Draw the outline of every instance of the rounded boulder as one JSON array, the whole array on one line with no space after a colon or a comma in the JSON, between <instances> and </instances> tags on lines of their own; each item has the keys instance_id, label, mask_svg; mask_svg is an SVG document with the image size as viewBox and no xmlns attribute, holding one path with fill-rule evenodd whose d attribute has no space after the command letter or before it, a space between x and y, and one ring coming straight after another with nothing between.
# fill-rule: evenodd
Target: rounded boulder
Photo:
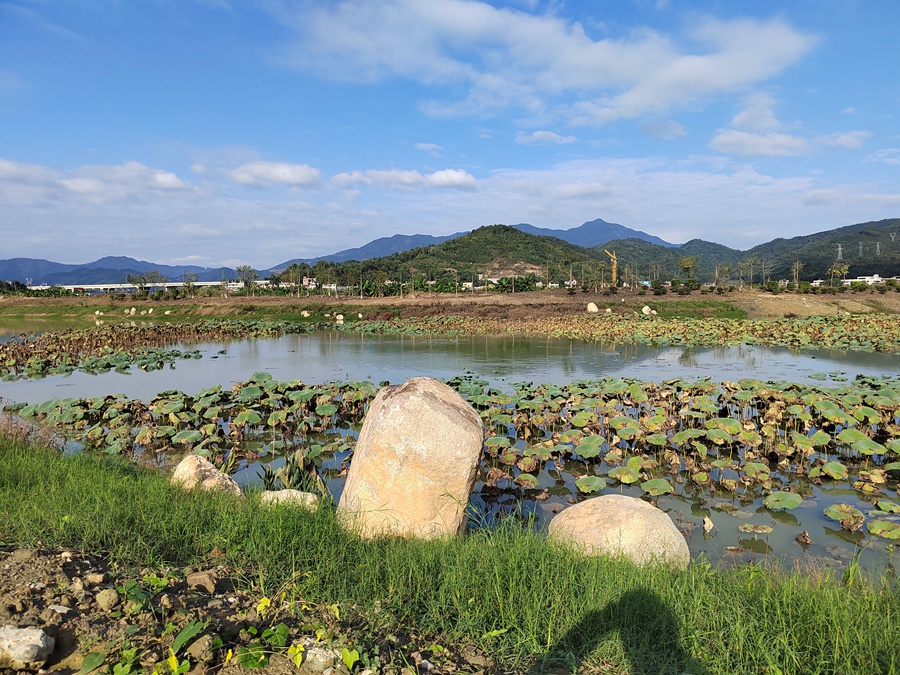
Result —
<instances>
[{"instance_id":1,"label":"rounded boulder","mask_svg":"<svg viewBox=\"0 0 900 675\"><path fill-rule=\"evenodd\" d=\"M690 554L684 537L665 512L639 498L615 494L610 494L589 499L564 510L554 517L549 526L549 535L551 539L586 555L608 555L616 557L625 557L642 566L653 563L663 564L683 568L690 563Z\"/></svg>"}]
</instances>

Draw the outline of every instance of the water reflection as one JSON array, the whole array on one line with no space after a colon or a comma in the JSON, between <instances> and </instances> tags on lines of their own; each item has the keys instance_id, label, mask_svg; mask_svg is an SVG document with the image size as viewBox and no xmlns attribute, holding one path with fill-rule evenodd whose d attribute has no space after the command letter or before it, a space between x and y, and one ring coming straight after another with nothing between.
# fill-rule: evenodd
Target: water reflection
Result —
<instances>
[{"instance_id":1,"label":"water reflection","mask_svg":"<svg viewBox=\"0 0 900 675\"><path fill-rule=\"evenodd\" d=\"M895 354L815 350L791 351L787 349L755 346L711 347L653 347L645 345L592 343L573 340L515 336L379 336L324 330L318 333L289 335L274 339L254 339L181 346L186 349L200 347L203 359L179 361L174 368L146 373L132 370L130 374L108 373L99 376L80 373L29 381L3 383L0 395L18 401L41 401L56 397L83 397L119 393L135 398L148 398L165 389L178 389L190 393L218 384L229 386L259 371L268 371L274 378L318 383L337 380L363 380L400 382L411 376L424 375L447 379L466 373L477 373L499 387L522 381L563 384L579 379L597 379L605 376L630 377L651 381L679 378L694 379L708 377L716 381L748 378L822 384L852 379L857 375L892 375L900 372L900 356Z\"/></svg>"}]
</instances>

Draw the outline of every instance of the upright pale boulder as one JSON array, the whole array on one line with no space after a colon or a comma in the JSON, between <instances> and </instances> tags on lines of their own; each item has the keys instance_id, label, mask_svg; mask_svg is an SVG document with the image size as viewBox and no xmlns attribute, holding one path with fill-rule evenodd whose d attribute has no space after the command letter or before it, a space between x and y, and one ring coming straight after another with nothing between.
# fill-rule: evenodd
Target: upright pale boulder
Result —
<instances>
[{"instance_id":1,"label":"upright pale boulder","mask_svg":"<svg viewBox=\"0 0 900 675\"><path fill-rule=\"evenodd\" d=\"M239 497L244 497L240 487L232 477L218 470L211 462L200 456L191 454L186 456L177 466L171 478L171 482L189 490L199 485L201 489L206 490L224 492Z\"/></svg>"},{"instance_id":2,"label":"upright pale boulder","mask_svg":"<svg viewBox=\"0 0 900 675\"><path fill-rule=\"evenodd\" d=\"M687 542L666 513L641 499L617 494L610 494L593 498L565 509L553 518L549 526L549 537L587 555L607 555L628 557L640 566L655 562L683 568L691 561Z\"/></svg>"},{"instance_id":3,"label":"upright pale boulder","mask_svg":"<svg viewBox=\"0 0 900 675\"><path fill-rule=\"evenodd\" d=\"M594 314L599 312L599 309L597 305L593 302L589 302L587 305L587 312L590 313Z\"/></svg>"},{"instance_id":4,"label":"upright pale boulder","mask_svg":"<svg viewBox=\"0 0 900 675\"><path fill-rule=\"evenodd\" d=\"M382 387L372 403L361 430L338 508L338 515L346 525L362 536L370 538L385 535L433 538L452 535L464 528L465 510L475 481L483 440L483 430L480 417L453 389L430 378L418 377L399 385Z\"/></svg>"}]
</instances>

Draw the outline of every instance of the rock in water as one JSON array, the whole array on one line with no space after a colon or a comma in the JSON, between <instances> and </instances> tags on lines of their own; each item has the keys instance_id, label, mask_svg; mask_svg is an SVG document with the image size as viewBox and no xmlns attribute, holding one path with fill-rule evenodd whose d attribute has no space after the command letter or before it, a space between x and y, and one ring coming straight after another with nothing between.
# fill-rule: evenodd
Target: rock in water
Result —
<instances>
[{"instance_id":1,"label":"rock in water","mask_svg":"<svg viewBox=\"0 0 900 675\"><path fill-rule=\"evenodd\" d=\"M476 476L483 440L483 430L480 416L451 388L430 378L416 377L400 385L382 387L371 405L361 430L338 508L338 515L349 528L366 538L388 535L430 538L452 535L464 529L465 511Z\"/></svg>"},{"instance_id":2,"label":"rock in water","mask_svg":"<svg viewBox=\"0 0 900 675\"><path fill-rule=\"evenodd\" d=\"M233 478L218 470L211 462L197 455L188 455L177 465L170 482L189 490L199 485L201 489L220 491L240 497L243 497L240 487Z\"/></svg>"},{"instance_id":3,"label":"rock in water","mask_svg":"<svg viewBox=\"0 0 900 675\"><path fill-rule=\"evenodd\" d=\"M627 557L640 566L655 562L685 568L690 561L690 555L685 539L665 512L638 498L614 494L589 499L566 509L553 518L549 526L549 537L587 555L606 555Z\"/></svg>"}]
</instances>

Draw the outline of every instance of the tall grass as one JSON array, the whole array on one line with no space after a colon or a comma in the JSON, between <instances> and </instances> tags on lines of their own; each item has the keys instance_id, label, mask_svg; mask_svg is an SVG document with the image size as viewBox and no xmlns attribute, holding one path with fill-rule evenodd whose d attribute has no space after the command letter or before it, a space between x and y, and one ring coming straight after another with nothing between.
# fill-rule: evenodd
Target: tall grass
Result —
<instances>
[{"instance_id":1,"label":"tall grass","mask_svg":"<svg viewBox=\"0 0 900 675\"><path fill-rule=\"evenodd\" d=\"M579 558L547 543L540 534L516 523L480 530L464 537L435 542L392 540L365 542L343 532L330 507L311 514L292 508L262 509L252 494L247 500L174 489L163 476L111 459L85 455L63 457L57 452L20 441L0 440L0 544L78 548L108 555L116 566L152 567L208 564L214 548L224 552L226 564L262 595L285 591L292 597L349 607L359 625L373 634L395 631L428 635L447 644L479 646L495 654L505 672L586 666L602 672L679 673L900 673L896 636L900 623L900 596L889 584L844 586L824 571L804 573L749 567L723 571L699 560L682 573L662 568L640 569L624 561Z\"/></svg>"}]
</instances>

